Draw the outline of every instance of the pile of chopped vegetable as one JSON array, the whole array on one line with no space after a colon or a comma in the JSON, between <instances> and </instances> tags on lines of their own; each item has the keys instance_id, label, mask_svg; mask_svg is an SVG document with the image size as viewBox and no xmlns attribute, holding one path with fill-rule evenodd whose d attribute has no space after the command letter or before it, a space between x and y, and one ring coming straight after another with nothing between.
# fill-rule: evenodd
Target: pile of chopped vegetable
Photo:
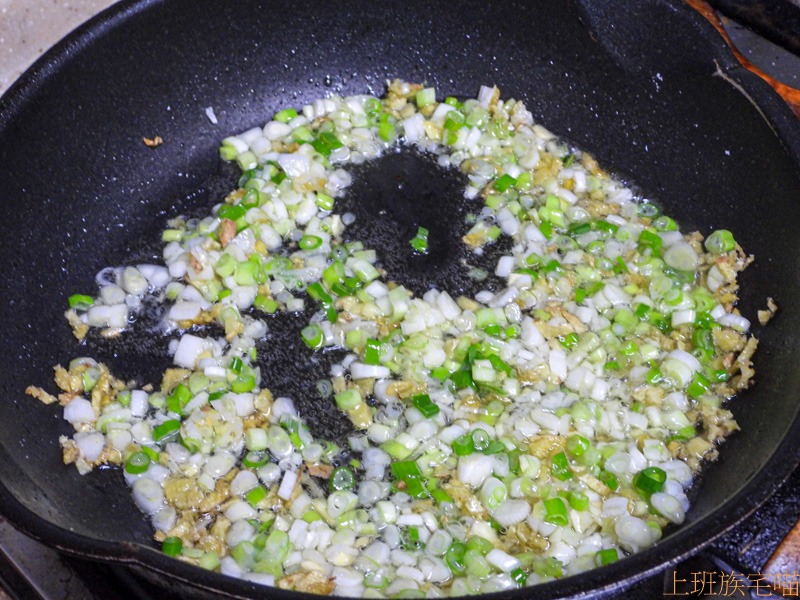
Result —
<instances>
[{"instance_id":1,"label":"pile of chopped vegetable","mask_svg":"<svg viewBox=\"0 0 800 600\"><path fill-rule=\"evenodd\" d=\"M682 523L690 506L685 493L704 459L714 459L718 442L738 427L723 403L750 383L756 341L736 307L737 275L750 261L727 230L684 235L673 220L601 169L591 156L565 144L538 124L520 100L501 100L497 88L482 87L476 99L437 101L434 89L397 80L382 100L368 95L322 98L298 110L283 109L267 124L222 141L221 157L242 167L240 185L202 219L174 218L162 235L164 265L127 266L103 272L97 296L72 295L67 317L79 340L93 327L122 334L148 295L163 303L167 327L183 334L172 345L174 365L159 386L125 384L89 357L56 369L58 399L35 387L28 392L46 402L59 401L76 434L61 439L65 460L84 474L99 464L121 464L137 505L150 517L164 552L207 569L259 583L308 592L381 598L462 595L518 588L602 566L655 544L666 525ZM345 166L371 160L398 144L415 146L447 169L459 169L469 177L463 201L474 207L473 225L462 241L477 252L506 235L512 248L495 265L503 288L464 298L433 288L418 298L380 269L380 250L342 239L352 215L336 213L336 203L352 181ZM293 401L262 388L256 341L266 337L273 313L302 311L309 305L318 310L297 335L313 350L347 349L346 358L330 366L330 379L319 383L320 402L332 402L353 421L347 461L335 444L313 437ZM408 243L419 253L428 252L429 231L422 226ZM225 337L212 337L210 325L222 327Z\"/></svg>"}]
</instances>

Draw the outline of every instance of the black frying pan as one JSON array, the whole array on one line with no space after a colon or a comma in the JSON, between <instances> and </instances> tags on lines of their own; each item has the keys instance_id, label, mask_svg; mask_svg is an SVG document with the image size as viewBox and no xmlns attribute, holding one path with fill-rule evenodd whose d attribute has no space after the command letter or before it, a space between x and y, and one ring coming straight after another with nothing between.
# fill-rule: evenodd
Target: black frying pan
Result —
<instances>
[{"instance_id":1,"label":"black frying pan","mask_svg":"<svg viewBox=\"0 0 800 600\"><path fill-rule=\"evenodd\" d=\"M758 385L731 404L742 430L725 443L718 461L705 472L686 523L650 550L600 570L506 596L561 598L587 591L597 595L614 591L687 556L755 509L798 463L800 340L792 334L800 329L800 244L800 127L788 108L761 80L739 67L713 28L679 1L641 0L624 6L615 0L542 0L535 2L390 3L342 2L333 3L191 0L124 1L73 34L42 59L0 101L0 192L6 221L0 244L0 277L4 283L2 413L0 424L0 510L22 530L68 553L129 564L137 573L187 597L297 598L296 594L231 580L170 559L153 547L150 527L134 506L118 472L94 472L82 478L61 463L57 437L70 429L54 410L22 395L26 384L48 385L52 365L90 351L121 373L154 379L168 361L165 339L138 335L134 343L77 348L62 315L67 295L94 289L93 276L100 268L150 256L167 217L212 205L236 178L221 166L216 151L220 137L261 123L278 108L301 104L327 93L382 92L386 76L428 81L442 94L473 95L481 84L497 83L505 97L524 97L537 120L595 154L605 166L630 177L688 229L729 228L757 261L743 276L742 311L752 318L770 294L781 310L767 329L756 328L762 343L756 358ZM166 141L155 151L140 140L158 134ZM221 122L214 127L204 115L212 105Z\"/></svg>"}]
</instances>

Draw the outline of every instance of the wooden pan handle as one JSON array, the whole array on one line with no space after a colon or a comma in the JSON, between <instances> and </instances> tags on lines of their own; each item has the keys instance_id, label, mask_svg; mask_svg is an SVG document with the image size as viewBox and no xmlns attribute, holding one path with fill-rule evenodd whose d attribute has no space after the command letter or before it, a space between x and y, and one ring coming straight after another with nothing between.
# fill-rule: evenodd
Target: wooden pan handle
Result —
<instances>
[{"instance_id":1,"label":"wooden pan handle","mask_svg":"<svg viewBox=\"0 0 800 600\"><path fill-rule=\"evenodd\" d=\"M798 522L786 536L761 570L761 574L765 576L773 588L787 597L796 597L798 593L798 577L791 578L793 574L800 573L800 522Z\"/></svg>"},{"instance_id":2,"label":"wooden pan handle","mask_svg":"<svg viewBox=\"0 0 800 600\"><path fill-rule=\"evenodd\" d=\"M781 95L799 118L800 116L800 90L791 87L773 78L754 65L737 50L721 23L719 18L715 11L707 4L705 0L685 0L685 2L705 17L719 32L730 47L736 57L743 66L763 79Z\"/></svg>"}]
</instances>

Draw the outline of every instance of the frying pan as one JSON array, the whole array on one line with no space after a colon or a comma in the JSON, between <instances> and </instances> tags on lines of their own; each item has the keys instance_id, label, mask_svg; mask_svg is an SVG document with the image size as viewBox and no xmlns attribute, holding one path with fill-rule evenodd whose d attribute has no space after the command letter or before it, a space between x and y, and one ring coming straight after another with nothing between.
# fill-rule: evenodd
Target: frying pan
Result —
<instances>
[{"instance_id":1,"label":"frying pan","mask_svg":"<svg viewBox=\"0 0 800 600\"><path fill-rule=\"evenodd\" d=\"M379 8L353 0L332 3L249 1L222 4L214 0L125 0L85 25L47 54L0 100L0 185L5 219L0 249L5 308L0 314L4 370L0 427L0 507L4 516L26 533L74 555L125 564L138 574L184 597L298 598L297 594L230 579L172 560L154 548L150 527L134 505L119 472L95 472L82 477L62 464L57 437L70 431L56 411L22 395L27 384L48 385L52 365L89 352L123 375L153 382L168 362L167 340L145 331L120 342L77 347L62 316L66 295L94 290L93 275L103 267L149 259L158 247L158 233L170 215L197 213L218 200L235 182L235 173L221 165L216 152L221 137L260 124L281 107L301 105L327 93L382 92L386 77L428 82L442 94L472 96L481 84L497 84L505 97L525 98L537 121L597 156L602 164L634 182L689 231L726 227L757 260L742 276L741 310L751 319L772 295L781 311L767 328L755 327L762 343L755 359L758 383L730 405L743 430L730 438L694 488L694 504L686 523L646 552L584 575L502 595L510 598L563 598L585 593L598 597L616 591L689 555L754 510L798 464L800 364L800 310L800 243L800 127L789 109L764 82L741 67L710 25L679 1L642 0L622 6L615 0L540 0L536 2L381 3ZM269 371L278 385L303 370L291 365L291 350L274 343ZM153 151L141 138L160 135L165 143ZM203 109L213 106L220 124L211 124Z\"/></svg>"}]
</instances>

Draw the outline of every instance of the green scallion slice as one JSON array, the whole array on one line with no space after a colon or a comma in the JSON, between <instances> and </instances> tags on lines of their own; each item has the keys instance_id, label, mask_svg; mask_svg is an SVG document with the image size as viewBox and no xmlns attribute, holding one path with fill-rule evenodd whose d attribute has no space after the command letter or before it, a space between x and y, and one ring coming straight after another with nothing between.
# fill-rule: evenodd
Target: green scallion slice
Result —
<instances>
[{"instance_id":1,"label":"green scallion slice","mask_svg":"<svg viewBox=\"0 0 800 600\"><path fill-rule=\"evenodd\" d=\"M721 229L715 231L705 239L704 245L707 251L712 254L722 254L734 250L736 243L732 234L730 231Z\"/></svg>"},{"instance_id":2,"label":"green scallion slice","mask_svg":"<svg viewBox=\"0 0 800 600\"><path fill-rule=\"evenodd\" d=\"M564 501L559 497L544 500L544 506L546 513L543 521L559 526L565 526L568 524L567 509Z\"/></svg>"},{"instance_id":3,"label":"green scallion slice","mask_svg":"<svg viewBox=\"0 0 800 600\"><path fill-rule=\"evenodd\" d=\"M338 409L345 411L350 410L359 405L362 401L361 395L357 389L348 389L338 393L334 396Z\"/></svg>"},{"instance_id":4,"label":"green scallion slice","mask_svg":"<svg viewBox=\"0 0 800 600\"><path fill-rule=\"evenodd\" d=\"M661 490L666 480L666 472L658 467L648 467L639 472L634 478L633 483L636 489L643 494L648 496Z\"/></svg>"},{"instance_id":5,"label":"green scallion slice","mask_svg":"<svg viewBox=\"0 0 800 600\"><path fill-rule=\"evenodd\" d=\"M344 465L334 470L329 479L329 485L332 490L336 491L347 490L353 488L355 484L355 476L352 470Z\"/></svg>"},{"instance_id":6,"label":"green scallion slice","mask_svg":"<svg viewBox=\"0 0 800 600\"><path fill-rule=\"evenodd\" d=\"M365 356L365 364L376 366L380 364L380 341L375 339L368 339L366 343Z\"/></svg>"},{"instance_id":7,"label":"green scallion slice","mask_svg":"<svg viewBox=\"0 0 800 600\"><path fill-rule=\"evenodd\" d=\"M589 504L589 500L587 495L580 492L571 492L569 496L569 504L572 509L579 511L583 511L587 509Z\"/></svg>"},{"instance_id":8,"label":"green scallion slice","mask_svg":"<svg viewBox=\"0 0 800 600\"><path fill-rule=\"evenodd\" d=\"M182 542L181 538L172 536L166 538L162 543L162 551L166 554L170 556L177 556L181 553L182 547Z\"/></svg>"},{"instance_id":9,"label":"green scallion slice","mask_svg":"<svg viewBox=\"0 0 800 600\"><path fill-rule=\"evenodd\" d=\"M483 429L478 428L473 431L471 435L471 439L473 444L474 451L475 450L482 452L488 448L490 443L490 438L488 433Z\"/></svg>"},{"instance_id":10,"label":"green scallion slice","mask_svg":"<svg viewBox=\"0 0 800 600\"><path fill-rule=\"evenodd\" d=\"M569 462L564 452L561 452L553 456L550 471L553 476L562 481L570 479L573 475L569 465Z\"/></svg>"},{"instance_id":11,"label":"green scallion slice","mask_svg":"<svg viewBox=\"0 0 800 600\"><path fill-rule=\"evenodd\" d=\"M151 463L151 459L149 455L142 451L131 453L126 462L125 467L126 472L135 475L143 473L148 469Z\"/></svg>"},{"instance_id":12,"label":"green scallion slice","mask_svg":"<svg viewBox=\"0 0 800 600\"><path fill-rule=\"evenodd\" d=\"M394 124L387 122L380 124L378 131L379 137L384 141L388 143L392 143L398 138L396 127Z\"/></svg>"},{"instance_id":13,"label":"green scallion slice","mask_svg":"<svg viewBox=\"0 0 800 600\"><path fill-rule=\"evenodd\" d=\"M243 393L251 391L255 388L255 380L254 376L250 375L239 375L231 384L231 390L235 393Z\"/></svg>"},{"instance_id":14,"label":"green scallion slice","mask_svg":"<svg viewBox=\"0 0 800 600\"><path fill-rule=\"evenodd\" d=\"M265 498L267 497L267 492L265 488L261 486L257 486L251 490L246 494L245 498L250 505L254 507Z\"/></svg>"},{"instance_id":15,"label":"green scallion slice","mask_svg":"<svg viewBox=\"0 0 800 600\"><path fill-rule=\"evenodd\" d=\"M520 568L516 568L510 572L511 578L521 587L525 587L528 575L525 571Z\"/></svg>"},{"instance_id":16,"label":"green scallion slice","mask_svg":"<svg viewBox=\"0 0 800 600\"><path fill-rule=\"evenodd\" d=\"M438 414L440 410L436 403L435 405L427 394L414 395L412 399L414 405L426 418L430 418Z\"/></svg>"},{"instance_id":17,"label":"green scallion slice","mask_svg":"<svg viewBox=\"0 0 800 600\"><path fill-rule=\"evenodd\" d=\"M304 235L298 243L301 249L308 250L316 249L322 245L322 238L312 235Z\"/></svg>"},{"instance_id":18,"label":"green scallion slice","mask_svg":"<svg viewBox=\"0 0 800 600\"><path fill-rule=\"evenodd\" d=\"M445 561L454 575L460 575L465 573L466 568L464 562L464 556L466 552L466 545L460 542L454 542L448 549L445 555Z\"/></svg>"},{"instance_id":19,"label":"green scallion slice","mask_svg":"<svg viewBox=\"0 0 800 600\"><path fill-rule=\"evenodd\" d=\"M582 456L590 446L590 443L588 439L578 434L573 434L567 439L566 448L569 453L573 456L578 457Z\"/></svg>"},{"instance_id":20,"label":"green scallion slice","mask_svg":"<svg viewBox=\"0 0 800 600\"><path fill-rule=\"evenodd\" d=\"M609 564L615 562L619 559L618 551L613 548L597 551L596 558L596 562L598 566Z\"/></svg>"},{"instance_id":21,"label":"green scallion slice","mask_svg":"<svg viewBox=\"0 0 800 600\"><path fill-rule=\"evenodd\" d=\"M393 462L390 466L391 472L394 478L398 479L417 478L422 477L422 474L416 461L412 460L405 461Z\"/></svg>"},{"instance_id":22,"label":"green scallion slice","mask_svg":"<svg viewBox=\"0 0 800 600\"><path fill-rule=\"evenodd\" d=\"M619 487L619 482L614 474L604 470L603 470L598 474L598 479L606 485L610 489L613 491Z\"/></svg>"},{"instance_id":23,"label":"green scallion slice","mask_svg":"<svg viewBox=\"0 0 800 600\"><path fill-rule=\"evenodd\" d=\"M280 111L274 115L273 120L279 122L286 123L291 120L297 117L297 111L293 108L289 108Z\"/></svg>"},{"instance_id":24,"label":"green scallion slice","mask_svg":"<svg viewBox=\"0 0 800 600\"><path fill-rule=\"evenodd\" d=\"M454 440L452 446L454 453L458 456L465 456L471 454L476 450L471 436L465 434L460 436Z\"/></svg>"},{"instance_id":25,"label":"green scallion slice","mask_svg":"<svg viewBox=\"0 0 800 600\"><path fill-rule=\"evenodd\" d=\"M315 350L323 347L324 343L324 335L322 330L318 325L314 324L306 327L301 330L301 337L308 347Z\"/></svg>"},{"instance_id":26,"label":"green scallion slice","mask_svg":"<svg viewBox=\"0 0 800 600\"><path fill-rule=\"evenodd\" d=\"M410 240L410 244L416 251L422 254L426 254L428 250L428 239L429 231L425 228L419 226L416 236Z\"/></svg>"},{"instance_id":27,"label":"green scallion slice","mask_svg":"<svg viewBox=\"0 0 800 600\"><path fill-rule=\"evenodd\" d=\"M70 307L76 310L83 311L87 310L94 305L94 300L91 296L78 294L74 294L68 298L68 302Z\"/></svg>"},{"instance_id":28,"label":"green scallion slice","mask_svg":"<svg viewBox=\"0 0 800 600\"><path fill-rule=\"evenodd\" d=\"M172 419L174 420L168 420L153 429L153 437L154 441L159 442L172 434L175 434L180 428L180 421Z\"/></svg>"},{"instance_id":29,"label":"green scallion slice","mask_svg":"<svg viewBox=\"0 0 800 600\"><path fill-rule=\"evenodd\" d=\"M504 174L496 180L495 179L494 185L494 189L501 193L505 192L512 186L516 183L516 179L510 175Z\"/></svg>"},{"instance_id":30,"label":"green scallion slice","mask_svg":"<svg viewBox=\"0 0 800 600\"><path fill-rule=\"evenodd\" d=\"M248 468L258 468L266 464L269 460L269 456L266 452L256 451L253 451L246 453L243 459L243 465Z\"/></svg>"}]
</instances>

